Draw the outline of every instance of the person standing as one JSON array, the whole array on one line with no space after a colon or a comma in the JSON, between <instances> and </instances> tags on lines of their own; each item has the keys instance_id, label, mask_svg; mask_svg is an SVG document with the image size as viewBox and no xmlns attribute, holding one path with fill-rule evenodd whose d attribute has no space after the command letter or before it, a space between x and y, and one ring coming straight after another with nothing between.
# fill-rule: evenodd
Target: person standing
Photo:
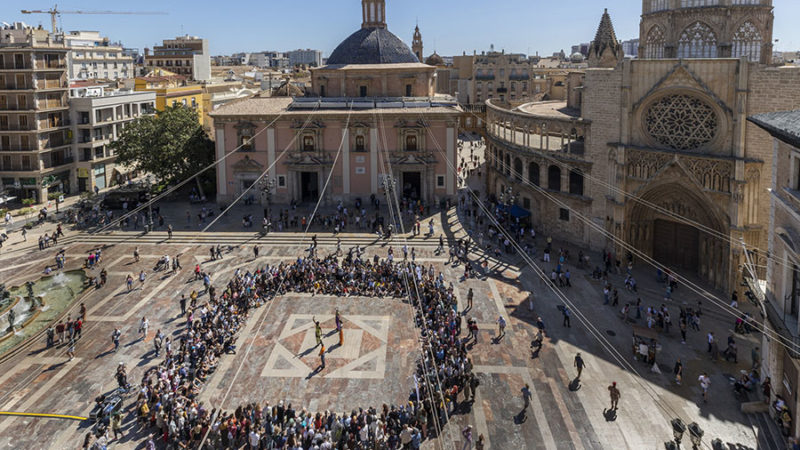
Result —
<instances>
[{"instance_id":1,"label":"person standing","mask_svg":"<svg viewBox=\"0 0 800 450\"><path fill-rule=\"evenodd\" d=\"M320 360L320 370L324 370L326 366L325 361L325 355L326 349L324 345L325 344L320 343L321 347L319 354Z\"/></svg>"},{"instance_id":2,"label":"person standing","mask_svg":"<svg viewBox=\"0 0 800 450\"><path fill-rule=\"evenodd\" d=\"M568 306L564 305L564 307L562 311L563 317L563 327L571 327L570 322L570 320L571 312Z\"/></svg>"},{"instance_id":3,"label":"person standing","mask_svg":"<svg viewBox=\"0 0 800 450\"><path fill-rule=\"evenodd\" d=\"M75 354L75 341L74 339L70 339L69 346L67 352L67 356L69 356L69 361L73 361Z\"/></svg>"},{"instance_id":4,"label":"person standing","mask_svg":"<svg viewBox=\"0 0 800 450\"><path fill-rule=\"evenodd\" d=\"M169 224L167 228L168 235L168 239L172 239L173 235L173 228L171 224Z\"/></svg>"},{"instance_id":5,"label":"person standing","mask_svg":"<svg viewBox=\"0 0 800 450\"><path fill-rule=\"evenodd\" d=\"M185 294L181 294L180 304L181 312L181 316L185 316L186 312L186 299Z\"/></svg>"},{"instance_id":6,"label":"person standing","mask_svg":"<svg viewBox=\"0 0 800 450\"><path fill-rule=\"evenodd\" d=\"M678 358L676 362L673 370L675 377L675 381L677 385L681 385L683 367L680 358Z\"/></svg>"},{"instance_id":7,"label":"person standing","mask_svg":"<svg viewBox=\"0 0 800 450\"><path fill-rule=\"evenodd\" d=\"M610 396L611 404L611 410L618 410L618 402L621 396L621 394L617 386L617 382L613 382L608 388Z\"/></svg>"},{"instance_id":8,"label":"person standing","mask_svg":"<svg viewBox=\"0 0 800 450\"><path fill-rule=\"evenodd\" d=\"M137 264L140 260L140 253L138 245L137 247L135 247L133 254L135 262L137 262Z\"/></svg>"},{"instance_id":9,"label":"person standing","mask_svg":"<svg viewBox=\"0 0 800 450\"><path fill-rule=\"evenodd\" d=\"M149 324L149 323L146 317L142 317L139 328L138 333L143 335L142 336L142 340L146 340Z\"/></svg>"},{"instance_id":10,"label":"person standing","mask_svg":"<svg viewBox=\"0 0 800 450\"><path fill-rule=\"evenodd\" d=\"M118 329L120 328L115 328L115 329L112 333L112 341L114 345L114 350L115 354L118 350L121 333L122 332Z\"/></svg>"},{"instance_id":11,"label":"person standing","mask_svg":"<svg viewBox=\"0 0 800 450\"><path fill-rule=\"evenodd\" d=\"M704 373L699 376L698 380L700 384L702 390L702 394L704 402L707 403L708 399L708 390L710 386L711 381L706 372L702 372Z\"/></svg>"},{"instance_id":12,"label":"person standing","mask_svg":"<svg viewBox=\"0 0 800 450\"><path fill-rule=\"evenodd\" d=\"M468 450L472 448L473 433L471 425L468 425L462 429L462 436L464 439L464 445L461 450Z\"/></svg>"},{"instance_id":13,"label":"person standing","mask_svg":"<svg viewBox=\"0 0 800 450\"><path fill-rule=\"evenodd\" d=\"M146 278L146 275L144 270L141 270L139 276L140 286L143 286L144 283Z\"/></svg>"},{"instance_id":14,"label":"person standing","mask_svg":"<svg viewBox=\"0 0 800 450\"><path fill-rule=\"evenodd\" d=\"M521 390L522 395L523 399L523 406L522 413L524 414L530 405L532 394L530 390L529 384L525 384L525 385Z\"/></svg>"},{"instance_id":15,"label":"person standing","mask_svg":"<svg viewBox=\"0 0 800 450\"><path fill-rule=\"evenodd\" d=\"M581 353L577 353L574 360L574 366L577 370L577 379L580 379L582 372L583 368L585 367L585 363L581 357Z\"/></svg>"},{"instance_id":16,"label":"person standing","mask_svg":"<svg viewBox=\"0 0 800 450\"><path fill-rule=\"evenodd\" d=\"M709 353L713 352L712 351L714 340L714 334L713 332L709 332L707 336L708 347L707 352Z\"/></svg>"},{"instance_id":17,"label":"person standing","mask_svg":"<svg viewBox=\"0 0 800 450\"><path fill-rule=\"evenodd\" d=\"M315 326L315 331L316 343L315 348L316 346L320 346L322 345L324 347L321 336L322 332L321 327L319 322L313 317L312 320L314 322Z\"/></svg>"},{"instance_id":18,"label":"person standing","mask_svg":"<svg viewBox=\"0 0 800 450\"><path fill-rule=\"evenodd\" d=\"M257 259L259 255L259 247L256 245L254 245L253 250L254 255L254 259Z\"/></svg>"},{"instance_id":19,"label":"person standing","mask_svg":"<svg viewBox=\"0 0 800 450\"><path fill-rule=\"evenodd\" d=\"M122 429L122 421L120 412L114 412L111 418L111 428L114 438L114 440L118 440L120 438L117 436L124 436Z\"/></svg>"},{"instance_id":20,"label":"person standing","mask_svg":"<svg viewBox=\"0 0 800 450\"><path fill-rule=\"evenodd\" d=\"M498 327L498 335L497 340L502 339L505 335L505 331L506 323L505 319L501 316L500 315L497 321Z\"/></svg>"},{"instance_id":21,"label":"person standing","mask_svg":"<svg viewBox=\"0 0 800 450\"><path fill-rule=\"evenodd\" d=\"M133 282L133 278L131 274L128 274L126 281L127 287L128 292L130 292L132 290Z\"/></svg>"},{"instance_id":22,"label":"person standing","mask_svg":"<svg viewBox=\"0 0 800 450\"><path fill-rule=\"evenodd\" d=\"M468 292L467 299L467 307L464 311L471 311L473 307L473 301L474 295L473 288L470 288Z\"/></svg>"},{"instance_id":23,"label":"person standing","mask_svg":"<svg viewBox=\"0 0 800 450\"><path fill-rule=\"evenodd\" d=\"M154 344L155 355L158 357L160 355L160 351L162 346L164 337L165 337L161 330L159 329L156 334L154 338L153 344Z\"/></svg>"}]
</instances>

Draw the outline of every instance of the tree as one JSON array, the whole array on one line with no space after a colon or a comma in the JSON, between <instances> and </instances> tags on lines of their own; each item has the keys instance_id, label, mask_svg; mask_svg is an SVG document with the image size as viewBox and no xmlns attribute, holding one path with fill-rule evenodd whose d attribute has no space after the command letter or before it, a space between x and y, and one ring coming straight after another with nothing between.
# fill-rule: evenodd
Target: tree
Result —
<instances>
[{"instance_id":1,"label":"tree","mask_svg":"<svg viewBox=\"0 0 800 450\"><path fill-rule=\"evenodd\" d=\"M117 163L134 167L151 174L160 182L182 181L194 175L214 161L214 145L199 122L196 111L181 105L169 107L153 116L142 116L126 126L116 141L111 144L117 155ZM208 175L214 172L210 170L204 173Z\"/></svg>"}]
</instances>

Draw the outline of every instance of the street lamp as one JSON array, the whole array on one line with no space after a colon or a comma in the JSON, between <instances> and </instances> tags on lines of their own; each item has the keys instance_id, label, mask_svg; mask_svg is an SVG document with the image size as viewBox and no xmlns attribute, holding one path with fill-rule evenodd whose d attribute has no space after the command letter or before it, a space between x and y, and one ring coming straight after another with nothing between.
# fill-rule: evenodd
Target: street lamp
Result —
<instances>
[{"instance_id":1,"label":"street lamp","mask_svg":"<svg viewBox=\"0 0 800 450\"><path fill-rule=\"evenodd\" d=\"M688 427L689 432L691 441L695 450L700 446L704 432L699 426L696 422L692 422Z\"/></svg>"},{"instance_id":2,"label":"street lamp","mask_svg":"<svg viewBox=\"0 0 800 450\"><path fill-rule=\"evenodd\" d=\"M148 221L148 225L146 228L146 232L152 231L153 224L152 203L150 199L151 192L152 186L152 177L148 174L146 178L147 185L147 189L148 215L149 216Z\"/></svg>"},{"instance_id":3,"label":"street lamp","mask_svg":"<svg viewBox=\"0 0 800 450\"><path fill-rule=\"evenodd\" d=\"M676 418L671 421L671 423L673 430L673 435L675 443L679 446L681 442L683 435L686 430L686 426L680 418Z\"/></svg>"}]
</instances>

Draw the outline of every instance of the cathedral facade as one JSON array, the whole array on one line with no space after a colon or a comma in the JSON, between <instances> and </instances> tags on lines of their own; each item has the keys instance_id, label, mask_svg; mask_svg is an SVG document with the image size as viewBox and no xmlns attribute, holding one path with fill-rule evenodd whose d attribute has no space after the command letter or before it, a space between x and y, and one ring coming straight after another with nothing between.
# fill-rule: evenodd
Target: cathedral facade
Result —
<instances>
[{"instance_id":1,"label":"cathedral facade","mask_svg":"<svg viewBox=\"0 0 800 450\"><path fill-rule=\"evenodd\" d=\"M489 192L498 194L514 185L518 205L531 209L535 221L549 234L579 242L594 249L612 249L622 261L629 251L609 233L666 266L701 279L724 291L737 290L746 252L763 267L766 255L772 144L769 135L745 119L759 113L792 109L800 104L800 69L769 66L772 36L771 0L644 0L640 59L623 59L609 14L605 13L590 49L588 70L569 74L567 102L533 103L512 109L494 101L487 102L487 129L490 159ZM739 31L750 30L746 38Z\"/></svg>"}]
</instances>

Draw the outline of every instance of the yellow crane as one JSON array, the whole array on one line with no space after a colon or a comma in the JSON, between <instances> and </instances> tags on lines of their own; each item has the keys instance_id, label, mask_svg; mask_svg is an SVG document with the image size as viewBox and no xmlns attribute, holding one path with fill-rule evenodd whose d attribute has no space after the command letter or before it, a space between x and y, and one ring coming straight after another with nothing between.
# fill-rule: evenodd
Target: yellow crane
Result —
<instances>
[{"instance_id":1,"label":"yellow crane","mask_svg":"<svg viewBox=\"0 0 800 450\"><path fill-rule=\"evenodd\" d=\"M113 11L85 11L81 10L71 11L58 10L56 4L52 9L46 10L21 10L21 13L26 14L47 14L51 15L52 29L53 34L57 33L57 17L59 17L63 14L83 14L106 15L165 15L165 12L135 12Z\"/></svg>"}]
</instances>

